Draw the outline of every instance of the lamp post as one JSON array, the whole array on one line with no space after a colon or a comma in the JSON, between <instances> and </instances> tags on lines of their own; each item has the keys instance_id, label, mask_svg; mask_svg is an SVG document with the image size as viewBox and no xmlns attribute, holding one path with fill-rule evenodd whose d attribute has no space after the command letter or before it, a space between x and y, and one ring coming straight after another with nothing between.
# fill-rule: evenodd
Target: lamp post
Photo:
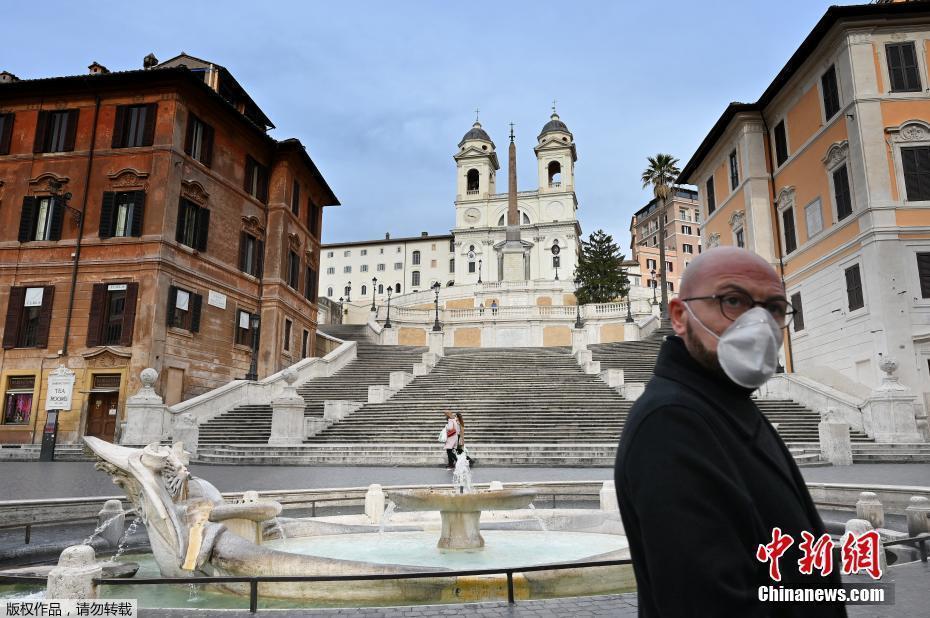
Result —
<instances>
[{"instance_id":1,"label":"lamp post","mask_svg":"<svg viewBox=\"0 0 930 618\"><path fill-rule=\"evenodd\" d=\"M482 283L482 259L479 259L478 270L478 283Z\"/></svg>"},{"instance_id":2,"label":"lamp post","mask_svg":"<svg viewBox=\"0 0 930 618\"><path fill-rule=\"evenodd\" d=\"M387 311L386 320L383 328L392 328L390 320L390 303L393 286L387 286Z\"/></svg>"},{"instance_id":3,"label":"lamp post","mask_svg":"<svg viewBox=\"0 0 930 618\"><path fill-rule=\"evenodd\" d=\"M627 305L627 316L625 321L628 323L634 322L631 311L631 307L630 288L628 287L626 295Z\"/></svg>"},{"instance_id":4,"label":"lamp post","mask_svg":"<svg viewBox=\"0 0 930 618\"><path fill-rule=\"evenodd\" d=\"M438 298L440 289L440 285L437 281L432 287L434 291L435 295L434 299L435 315L435 320L432 329L433 332L437 332L442 331L442 327L439 321L438 314Z\"/></svg>"},{"instance_id":5,"label":"lamp post","mask_svg":"<svg viewBox=\"0 0 930 618\"><path fill-rule=\"evenodd\" d=\"M372 301L371 310L372 312L376 311L376 306L375 302L376 290L377 278L373 276L372 281Z\"/></svg>"},{"instance_id":6,"label":"lamp post","mask_svg":"<svg viewBox=\"0 0 930 618\"><path fill-rule=\"evenodd\" d=\"M257 364L258 348L260 332L260 318L258 314L251 314L249 321L251 332L251 355L249 371L245 377L246 380L253 381L257 381Z\"/></svg>"},{"instance_id":7,"label":"lamp post","mask_svg":"<svg viewBox=\"0 0 930 618\"><path fill-rule=\"evenodd\" d=\"M346 292L346 302L351 302L350 296L351 290L351 281L349 281L348 283L347 281Z\"/></svg>"},{"instance_id":8,"label":"lamp post","mask_svg":"<svg viewBox=\"0 0 930 618\"><path fill-rule=\"evenodd\" d=\"M652 279L653 297L652 305L657 305L656 292L656 271L654 268L650 270L650 274Z\"/></svg>"},{"instance_id":9,"label":"lamp post","mask_svg":"<svg viewBox=\"0 0 930 618\"><path fill-rule=\"evenodd\" d=\"M581 318L580 311L581 302L578 299L577 293L581 285L581 279L576 277L574 281L575 286L576 306L576 319L574 327L577 329L581 329L584 325Z\"/></svg>"}]
</instances>

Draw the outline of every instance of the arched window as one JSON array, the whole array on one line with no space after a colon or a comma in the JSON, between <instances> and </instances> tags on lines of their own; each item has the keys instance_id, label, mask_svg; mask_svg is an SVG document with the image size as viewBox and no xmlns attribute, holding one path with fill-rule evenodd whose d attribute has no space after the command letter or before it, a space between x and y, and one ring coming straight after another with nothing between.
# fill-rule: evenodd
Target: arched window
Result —
<instances>
[{"instance_id":1,"label":"arched window","mask_svg":"<svg viewBox=\"0 0 930 618\"><path fill-rule=\"evenodd\" d=\"M384 288L383 284L379 284L378 287L378 294L383 294L384 292Z\"/></svg>"},{"instance_id":2,"label":"arched window","mask_svg":"<svg viewBox=\"0 0 930 618\"><path fill-rule=\"evenodd\" d=\"M350 292L350 288L349 286L345 286L344 291L344 295L345 297L349 297Z\"/></svg>"},{"instance_id":3,"label":"arched window","mask_svg":"<svg viewBox=\"0 0 930 618\"><path fill-rule=\"evenodd\" d=\"M561 164L557 161L553 161L548 164L548 171L549 187L561 187Z\"/></svg>"},{"instance_id":4,"label":"arched window","mask_svg":"<svg viewBox=\"0 0 930 618\"><path fill-rule=\"evenodd\" d=\"M367 287L366 285L362 285L361 288L361 295L363 296L367 295Z\"/></svg>"},{"instance_id":5,"label":"arched window","mask_svg":"<svg viewBox=\"0 0 930 618\"><path fill-rule=\"evenodd\" d=\"M331 287L330 286L327 290L327 295L328 297L332 297L333 295L333 288Z\"/></svg>"},{"instance_id":6,"label":"arched window","mask_svg":"<svg viewBox=\"0 0 930 618\"><path fill-rule=\"evenodd\" d=\"M476 194L479 190L479 180L480 176L477 169L470 169L467 173L466 178L467 182L467 186L466 188L469 193L475 192Z\"/></svg>"},{"instance_id":7,"label":"arched window","mask_svg":"<svg viewBox=\"0 0 930 618\"><path fill-rule=\"evenodd\" d=\"M395 293L400 293L401 291L401 284L399 283L398 282L395 286Z\"/></svg>"},{"instance_id":8,"label":"arched window","mask_svg":"<svg viewBox=\"0 0 930 618\"><path fill-rule=\"evenodd\" d=\"M449 280L447 283L447 287L451 287L454 286L454 282L453 280Z\"/></svg>"},{"instance_id":9,"label":"arched window","mask_svg":"<svg viewBox=\"0 0 930 618\"><path fill-rule=\"evenodd\" d=\"M522 211L519 211L522 225L528 225L531 223L530 219L526 213ZM506 218L506 213L502 214L498 222L498 226L504 226Z\"/></svg>"},{"instance_id":10,"label":"arched window","mask_svg":"<svg viewBox=\"0 0 930 618\"><path fill-rule=\"evenodd\" d=\"M412 252L412 264L415 265L420 265L421 259L421 254L419 250L417 250Z\"/></svg>"}]
</instances>

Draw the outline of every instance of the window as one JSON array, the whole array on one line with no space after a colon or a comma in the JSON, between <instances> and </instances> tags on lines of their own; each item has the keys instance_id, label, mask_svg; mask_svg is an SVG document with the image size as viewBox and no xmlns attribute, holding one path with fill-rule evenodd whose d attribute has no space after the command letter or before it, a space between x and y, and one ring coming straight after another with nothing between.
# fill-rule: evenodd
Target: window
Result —
<instances>
[{"instance_id":1,"label":"window","mask_svg":"<svg viewBox=\"0 0 930 618\"><path fill-rule=\"evenodd\" d=\"M2 422L6 425L29 425L31 418L35 384L35 376L9 376L7 384Z\"/></svg>"},{"instance_id":2,"label":"window","mask_svg":"<svg viewBox=\"0 0 930 618\"><path fill-rule=\"evenodd\" d=\"M420 286L420 272L418 271L412 271L411 283L413 287L416 287Z\"/></svg>"},{"instance_id":3,"label":"window","mask_svg":"<svg viewBox=\"0 0 930 618\"><path fill-rule=\"evenodd\" d=\"M691 235L692 235L692 227L689 225L682 225L682 234Z\"/></svg>"},{"instance_id":4,"label":"window","mask_svg":"<svg viewBox=\"0 0 930 618\"><path fill-rule=\"evenodd\" d=\"M744 248L745 246L744 232L743 228L740 228L735 231L735 242L737 247Z\"/></svg>"},{"instance_id":5,"label":"window","mask_svg":"<svg viewBox=\"0 0 930 618\"><path fill-rule=\"evenodd\" d=\"M681 208L679 214L679 218L686 221L689 220L689 214L687 209Z\"/></svg>"},{"instance_id":6,"label":"window","mask_svg":"<svg viewBox=\"0 0 930 618\"><path fill-rule=\"evenodd\" d=\"M797 248L793 208L788 207L782 213L784 237L785 241L785 254L793 252Z\"/></svg>"},{"instance_id":7,"label":"window","mask_svg":"<svg viewBox=\"0 0 930 618\"><path fill-rule=\"evenodd\" d=\"M394 265L394 270L400 270L404 267L403 266L402 262L395 262Z\"/></svg>"},{"instance_id":8,"label":"window","mask_svg":"<svg viewBox=\"0 0 930 618\"><path fill-rule=\"evenodd\" d=\"M246 155L245 170L244 191L261 202L267 202L268 178L268 169L250 156Z\"/></svg>"},{"instance_id":9,"label":"window","mask_svg":"<svg viewBox=\"0 0 930 618\"><path fill-rule=\"evenodd\" d=\"M320 227L321 223L320 210L312 200L312 198L308 198L307 203L307 209L308 227L312 235L319 238L320 234Z\"/></svg>"},{"instance_id":10,"label":"window","mask_svg":"<svg viewBox=\"0 0 930 618\"><path fill-rule=\"evenodd\" d=\"M430 262L430 267L432 268L436 268L437 266L437 260L433 259Z\"/></svg>"},{"instance_id":11,"label":"window","mask_svg":"<svg viewBox=\"0 0 930 618\"><path fill-rule=\"evenodd\" d=\"M787 159L789 155L788 152L785 122L782 119L774 128L775 155L777 167L778 166L782 165Z\"/></svg>"},{"instance_id":12,"label":"window","mask_svg":"<svg viewBox=\"0 0 930 618\"><path fill-rule=\"evenodd\" d=\"M693 254L693 246L690 244L683 244L683 253Z\"/></svg>"},{"instance_id":13,"label":"window","mask_svg":"<svg viewBox=\"0 0 930 618\"><path fill-rule=\"evenodd\" d=\"M179 204L176 232L176 241L199 251L205 251L207 248L210 210L182 197Z\"/></svg>"},{"instance_id":14,"label":"window","mask_svg":"<svg viewBox=\"0 0 930 618\"><path fill-rule=\"evenodd\" d=\"M190 114L188 122L185 140L185 153L195 160L207 166L211 166L214 137L214 132L213 127L205 123L193 114Z\"/></svg>"},{"instance_id":15,"label":"window","mask_svg":"<svg viewBox=\"0 0 930 618\"><path fill-rule=\"evenodd\" d=\"M304 295L307 300L314 302L317 300L317 296L318 276L317 271L308 265L305 272L305 278Z\"/></svg>"},{"instance_id":16,"label":"window","mask_svg":"<svg viewBox=\"0 0 930 618\"><path fill-rule=\"evenodd\" d=\"M117 106L112 138L112 148L140 147L152 146L154 139L154 132L157 113L157 104L152 104Z\"/></svg>"},{"instance_id":17,"label":"window","mask_svg":"<svg viewBox=\"0 0 930 618\"><path fill-rule=\"evenodd\" d=\"M138 237L142 235L142 227L145 196L145 191L132 191L130 192L104 192L102 201L99 234L100 238L117 237Z\"/></svg>"},{"instance_id":18,"label":"window","mask_svg":"<svg viewBox=\"0 0 930 618\"><path fill-rule=\"evenodd\" d=\"M74 151L76 129L79 116L79 110L73 109L72 110L50 111L39 111L34 146L34 153L49 153Z\"/></svg>"},{"instance_id":19,"label":"window","mask_svg":"<svg viewBox=\"0 0 930 618\"><path fill-rule=\"evenodd\" d=\"M804 321L803 316L801 294L798 292L791 295L790 299L790 303L794 309L794 312L792 321L793 327L795 332L799 332L804 330Z\"/></svg>"},{"instance_id":20,"label":"window","mask_svg":"<svg viewBox=\"0 0 930 618\"><path fill-rule=\"evenodd\" d=\"M360 251L360 255L362 256L366 256L368 252L367 249L361 249Z\"/></svg>"},{"instance_id":21,"label":"window","mask_svg":"<svg viewBox=\"0 0 930 618\"><path fill-rule=\"evenodd\" d=\"M334 252L332 251L328 251L327 253L327 257L329 258L333 258L334 256Z\"/></svg>"},{"instance_id":22,"label":"window","mask_svg":"<svg viewBox=\"0 0 930 618\"><path fill-rule=\"evenodd\" d=\"M363 297L366 296L367 296L367 285L363 284L361 287L361 292L360 292Z\"/></svg>"},{"instance_id":23,"label":"window","mask_svg":"<svg viewBox=\"0 0 930 618\"><path fill-rule=\"evenodd\" d=\"M454 238L449 240L449 250L450 252L454 252L455 248Z\"/></svg>"},{"instance_id":24,"label":"window","mask_svg":"<svg viewBox=\"0 0 930 618\"><path fill-rule=\"evenodd\" d=\"M383 248L379 248L379 254L383 255L384 253L384 248L382 247Z\"/></svg>"},{"instance_id":25,"label":"window","mask_svg":"<svg viewBox=\"0 0 930 618\"><path fill-rule=\"evenodd\" d=\"M45 287L11 287L10 291L3 340L3 349L20 348L46 348L50 324L54 291L53 285Z\"/></svg>"},{"instance_id":26,"label":"window","mask_svg":"<svg viewBox=\"0 0 930 618\"><path fill-rule=\"evenodd\" d=\"M328 297L332 297L333 295L333 289L332 287L328 287L327 290L327 295Z\"/></svg>"},{"instance_id":27,"label":"window","mask_svg":"<svg viewBox=\"0 0 930 618\"><path fill-rule=\"evenodd\" d=\"M849 311L854 311L864 307L864 301L860 273L858 264L845 269L845 276Z\"/></svg>"},{"instance_id":28,"label":"window","mask_svg":"<svg viewBox=\"0 0 930 618\"><path fill-rule=\"evenodd\" d=\"M673 282L668 281L666 282L667 290L670 292L674 292L674 286Z\"/></svg>"},{"instance_id":29,"label":"window","mask_svg":"<svg viewBox=\"0 0 930 618\"><path fill-rule=\"evenodd\" d=\"M252 346L252 337L253 333L251 327L251 321L252 315L250 312L239 309L237 312L237 319L235 331L235 343L238 345Z\"/></svg>"},{"instance_id":30,"label":"window","mask_svg":"<svg viewBox=\"0 0 930 618\"><path fill-rule=\"evenodd\" d=\"M360 266L360 272L368 272L368 265L366 264Z\"/></svg>"},{"instance_id":31,"label":"window","mask_svg":"<svg viewBox=\"0 0 930 618\"><path fill-rule=\"evenodd\" d=\"M825 117L826 120L830 120L840 109L840 104L835 66L831 66L821 77L821 86Z\"/></svg>"},{"instance_id":32,"label":"window","mask_svg":"<svg viewBox=\"0 0 930 618\"><path fill-rule=\"evenodd\" d=\"M400 292L401 294L401 285L402 284L399 283L395 284L395 293L399 294Z\"/></svg>"},{"instance_id":33,"label":"window","mask_svg":"<svg viewBox=\"0 0 930 618\"><path fill-rule=\"evenodd\" d=\"M344 266L343 271L346 274L348 274L352 272L352 268L351 265L346 265L348 266Z\"/></svg>"},{"instance_id":34,"label":"window","mask_svg":"<svg viewBox=\"0 0 930 618\"><path fill-rule=\"evenodd\" d=\"M13 125L15 114L11 113L2 113L0 116L0 155L4 155L9 154L11 142Z\"/></svg>"},{"instance_id":35,"label":"window","mask_svg":"<svg viewBox=\"0 0 930 618\"><path fill-rule=\"evenodd\" d=\"M87 333L87 346L91 347L112 345L129 346L132 342L138 287L138 283L102 283L93 285Z\"/></svg>"},{"instance_id":36,"label":"window","mask_svg":"<svg viewBox=\"0 0 930 618\"><path fill-rule=\"evenodd\" d=\"M455 270L455 260L456 259L452 258L449 261L449 272L454 274Z\"/></svg>"},{"instance_id":37,"label":"window","mask_svg":"<svg viewBox=\"0 0 930 618\"><path fill-rule=\"evenodd\" d=\"M891 87L891 92L917 92L921 90L921 85L919 75L914 42L906 42L902 43L887 44L885 48Z\"/></svg>"},{"instance_id":38,"label":"window","mask_svg":"<svg viewBox=\"0 0 930 618\"><path fill-rule=\"evenodd\" d=\"M64 207L57 198L49 196L42 197L26 196L23 202L19 233L19 242L42 241L55 241L60 240L63 221Z\"/></svg>"},{"instance_id":39,"label":"window","mask_svg":"<svg viewBox=\"0 0 930 618\"><path fill-rule=\"evenodd\" d=\"M657 263L655 259L647 259L647 269L651 270L656 268Z\"/></svg>"},{"instance_id":40,"label":"window","mask_svg":"<svg viewBox=\"0 0 930 618\"><path fill-rule=\"evenodd\" d=\"M295 179L292 186L291 205L291 209L293 214L298 218L300 214L300 186L297 180Z\"/></svg>"},{"instance_id":41,"label":"window","mask_svg":"<svg viewBox=\"0 0 930 618\"><path fill-rule=\"evenodd\" d=\"M343 252L343 256L346 257L350 257L351 255L351 250L344 250Z\"/></svg>"},{"instance_id":42,"label":"window","mask_svg":"<svg viewBox=\"0 0 930 618\"><path fill-rule=\"evenodd\" d=\"M468 272L471 273L475 273L476 271L476 262L472 261L468 261Z\"/></svg>"},{"instance_id":43,"label":"window","mask_svg":"<svg viewBox=\"0 0 930 618\"><path fill-rule=\"evenodd\" d=\"M930 298L930 252L922 252L916 254L918 276L921 293L921 298Z\"/></svg>"},{"instance_id":44,"label":"window","mask_svg":"<svg viewBox=\"0 0 930 618\"><path fill-rule=\"evenodd\" d=\"M737 151L734 149L729 156L729 162L730 180L731 190L735 190L739 184L739 175L737 157Z\"/></svg>"},{"instance_id":45,"label":"window","mask_svg":"<svg viewBox=\"0 0 930 618\"><path fill-rule=\"evenodd\" d=\"M696 223L700 223L701 219L701 214L699 210L695 210L694 213L694 222ZM698 236L700 232L698 230Z\"/></svg>"},{"instance_id":46,"label":"window","mask_svg":"<svg viewBox=\"0 0 930 618\"><path fill-rule=\"evenodd\" d=\"M169 289L167 326L198 333L200 323L202 300L202 296L183 289L172 286Z\"/></svg>"},{"instance_id":47,"label":"window","mask_svg":"<svg viewBox=\"0 0 930 618\"><path fill-rule=\"evenodd\" d=\"M930 147L926 146L919 147L904 147L900 148L905 184L907 201L919 201L930 200Z\"/></svg>"},{"instance_id":48,"label":"window","mask_svg":"<svg viewBox=\"0 0 930 618\"><path fill-rule=\"evenodd\" d=\"M412 256L412 264L415 265L420 265L421 261L421 255L420 251L416 250L418 251L413 251Z\"/></svg>"},{"instance_id":49,"label":"window","mask_svg":"<svg viewBox=\"0 0 930 618\"><path fill-rule=\"evenodd\" d=\"M808 239L819 233L823 228L823 223L821 203L820 199L816 199L805 207L805 217L807 228L807 235Z\"/></svg>"},{"instance_id":50,"label":"window","mask_svg":"<svg viewBox=\"0 0 930 618\"><path fill-rule=\"evenodd\" d=\"M378 288L377 293L379 294L383 294L384 292L384 288L383 284L378 284Z\"/></svg>"},{"instance_id":51,"label":"window","mask_svg":"<svg viewBox=\"0 0 930 618\"><path fill-rule=\"evenodd\" d=\"M669 261L666 261L666 271L669 272L673 272L673 263Z\"/></svg>"},{"instance_id":52,"label":"window","mask_svg":"<svg viewBox=\"0 0 930 618\"><path fill-rule=\"evenodd\" d=\"M301 354L302 358L308 358L309 331L303 329L302 337Z\"/></svg>"},{"instance_id":53,"label":"window","mask_svg":"<svg viewBox=\"0 0 930 618\"><path fill-rule=\"evenodd\" d=\"M328 267L326 272L327 272L328 275L332 275L335 274L335 267Z\"/></svg>"},{"instance_id":54,"label":"window","mask_svg":"<svg viewBox=\"0 0 930 618\"><path fill-rule=\"evenodd\" d=\"M378 263L376 268L377 272L384 272L386 269L386 265L382 263Z\"/></svg>"},{"instance_id":55,"label":"window","mask_svg":"<svg viewBox=\"0 0 930 618\"><path fill-rule=\"evenodd\" d=\"M398 246L396 249L396 253L401 253L402 251L402 247Z\"/></svg>"},{"instance_id":56,"label":"window","mask_svg":"<svg viewBox=\"0 0 930 618\"><path fill-rule=\"evenodd\" d=\"M715 196L714 177L709 177L706 183L706 202L709 214L713 213L716 207Z\"/></svg>"},{"instance_id":57,"label":"window","mask_svg":"<svg viewBox=\"0 0 930 618\"><path fill-rule=\"evenodd\" d=\"M264 242L245 232L240 232L239 267L241 271L258 278L262 278L263 264Z\"/></svg>"},{"instance_id":58,"label":"window","mask_svg":"<svg viewBox=\"0 0 930 618\"><path fill-rule=\"evenodd\" d=\"M345 286L344 289L344 297L348 298L351 290L350 286Z\"/></svg>"},{"instance_id":59,"label":"window","mask_svg":"<svg viewBox=\"0 0 930 618\"><path fill-rule=\"evenodd\" d=\"M291 348L292 322L290 319L285 319L284 326L284 332L283 349L285 352L289 352Z\"/></svg>"},{"instance_id":60,"label":"window","mask_svg":"<svg viewBox=\"0 0 930 618\"><path fill-rule=\"evenodd\" d=\"M471 169L467 171L466 180L466 191L470 193L477 193L479 190L479 181L480 175L477 169Z\"/></svg>"},{"instance_id":61,"label":"window","mask_svg":"<svg viewBox=\"0 0 930 618\"><path fill-rule=\"evenodd\" d=\"M287 281L288 286L297 291L299 287L299 280L300 260L298 254L293 251L288 251L288 258Z\"/></svg>"},{"instance_id":62,"label":"window","mask_svg":"<svg viewBox=\"0 0 930 618\"><path fill-rule=\"evenodd\" d=\"M841 221L852 213L851 195L847 167L845 163L832 172L833 181L833 185L837 214L837 221Z\"/></svg>"}]
</instances>

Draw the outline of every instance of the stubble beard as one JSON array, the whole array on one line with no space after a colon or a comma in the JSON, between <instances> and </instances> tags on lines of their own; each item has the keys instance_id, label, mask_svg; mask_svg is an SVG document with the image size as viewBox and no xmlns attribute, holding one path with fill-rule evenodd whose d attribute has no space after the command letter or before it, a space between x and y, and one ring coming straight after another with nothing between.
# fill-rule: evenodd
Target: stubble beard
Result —
<instances>
[{"instance_id":1,"label":"stubble beard","mask_svg":"<svg viewBox=\"0 0 930 618\"><path fill-rule=\"evenodd\" d=\"M686 346L691 356L703 367L708 371L722 378L729 379L720 365L716 352L711 350L706 347L695 333L690 320L688 320L686 324L685 340Z\"/></svg>"}]
</instances>

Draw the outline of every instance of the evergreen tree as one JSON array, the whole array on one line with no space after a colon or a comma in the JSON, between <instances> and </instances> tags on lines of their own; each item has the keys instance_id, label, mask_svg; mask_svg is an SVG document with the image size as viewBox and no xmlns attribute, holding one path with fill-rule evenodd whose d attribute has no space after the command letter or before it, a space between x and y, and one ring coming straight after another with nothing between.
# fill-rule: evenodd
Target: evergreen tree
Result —
<instances>
[{"instance_id":1,"label":"evergreen tree","mask_svg":"<svg viewBox=\"0 0 930 618\"><path fill-rule=\"evenodd\" d=\"M580 286L575 293L580 304L611 302L627 294L629 287L628 279L621 265L624 259L618 246L610 235L599 229L591 234L587 241L582 240L582 249L578 265L575 272L575 277Z\"/></svg>"}]
</instances>

